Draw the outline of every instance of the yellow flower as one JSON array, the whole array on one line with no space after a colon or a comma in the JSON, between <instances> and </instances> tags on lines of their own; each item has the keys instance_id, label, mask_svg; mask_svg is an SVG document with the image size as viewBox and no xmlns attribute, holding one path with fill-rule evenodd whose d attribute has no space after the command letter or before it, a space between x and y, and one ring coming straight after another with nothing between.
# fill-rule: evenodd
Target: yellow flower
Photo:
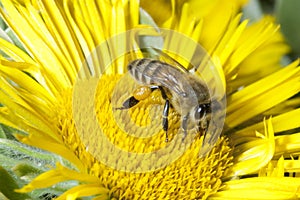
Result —
<instances>
[{"instance_id":1,"label":"yellow flower","mask_svg":"<svg viewBox=\"0 0 300 200\"><path fill-rule=\"evenodd\" d=\"M140 18L147 17L147 13L140 9L139 1L76 1L66 0L57 2L48 0L24 1L2 0L1 15L23 44L26 52L4 39L0 39L0 48L6 54L1 57L0 70L0 102L3 106L0 113L0 122L25 133L16 133L15 137L21 142L59 155L70 162L72 166L65 165L63 161L37 177L17 191L23 193L43 188L55 187L62 182L73 180L78 181L57 195L57 199L74 199L91 195L95 199L237 199L245 197L249 199L297 199L300 195L299 163L298 157L300 150L298 129L300 125L299 114L300 114L298 93L300 89L298 60L283 68L280 63L281 57L289 51L277 26L269 16L251 25L247 20L242 20L238 11L245 2L232 0L225 3L219 0L209 1L173 1L169 4L164 1L141 1L141 6L150 14L160 27L173 30L181 34L165 47L171 49L173 42L183 38L201 44L212 58L219 85L209 85L213 89L226 90L227 100L225 126L222 137L217 141L214 148L205 156L199 158L203 137L196 136L191 146L178 154L151 154L143 160L138 155L169 147L164 141L165 136L155 109L161 110L162 97L156 90L148 98L126 112L116 111L116 104L124 101L126 97L125 91L129 90L132 86L126 82L126 65L132 57L126 53L135 51L134 57L143 57L134 34L147 35L157 39L160 35L155 35L155 29L140 23ZM195 48L185 49L179 48L184 39L174 46L179 49L170 53L187 68L186 58L192 58ZM180 125L180 116L171 107L169 133L171 140L176 141L176 133ZM134 131L128 133L144 135L144 131L133 129L132 122L141 127L148 125L152 121L159 126L148 126L149 133L158 133L149 138L137 138L126 133L127 127ZM108 145L105 138L109 139L119 150ZM167 10L162 16L158 11L161 6ZM127 151L126 156L114 153ZM98 121L99 125L94 125L93 121ZM211 81L214 77L205 77ZM207 57L203 54L202 61ZM120 123L125 126L120 128Z\"/></svg>"}]
</instances>

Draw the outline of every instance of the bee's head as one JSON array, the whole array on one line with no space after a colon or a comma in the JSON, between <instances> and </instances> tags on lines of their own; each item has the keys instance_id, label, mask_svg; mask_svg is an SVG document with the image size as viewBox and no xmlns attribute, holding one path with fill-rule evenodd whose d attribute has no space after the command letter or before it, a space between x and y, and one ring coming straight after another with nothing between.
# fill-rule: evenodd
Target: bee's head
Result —
<instances>
[{"instance_id":1,"label":"bee's head","mask_svg":"<svg viewBox=\"0 0 300 200\"><path fill-rule=\"evenodd\" d=\"M197 121L202 119L204 117L209 113L211 112L211 107L210 103L207 103L203 104L198 104L194 109L194 113L193 111L194 116L193 116L196 121L197 119Z\"/></svg>"}]
</instances>

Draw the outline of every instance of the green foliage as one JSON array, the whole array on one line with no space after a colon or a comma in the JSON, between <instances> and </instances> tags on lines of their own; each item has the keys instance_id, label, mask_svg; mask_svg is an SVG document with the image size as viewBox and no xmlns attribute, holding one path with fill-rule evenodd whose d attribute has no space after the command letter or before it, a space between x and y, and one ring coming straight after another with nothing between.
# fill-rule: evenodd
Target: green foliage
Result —
<instances>
[{"instance_id":1,"label":"green foliage","mask_svg":"<svg viewBox=\"0 0 300 200\"><path fill-rule=\"evenodd\" d=\"M300 1L298 0L249 0L248 4L243 8L243 17L249 19L253 22L258 20L265 15L270 15L274 16L278 23L280 24L281 30L285 37L287 42L292 48L291 57L292 58L288 60L293 60L296 58L300 57L300 11L299 13L300 7Z\"/></svg>"},{"instance_id":2,"label":"green foliage","mask_svg":"<svg viewBox=\"0 0 300 200\"><path fill-rule=\"evenodd\" d=\"M75 185L77 183L73 181L59 184L54 188L48 188L44 189L36 190L24 196L16 196L16 198L14 196L8 196L7 193L12 192L12 195L17 195L12 190L23 186L33 180L37 176L44 172L48 171L49 169L54 168L56 163L59 162L66 166L70 168L74 168L69 162L54 154L32 147L26 145L19 142L8 139L3 139L3 137L0 141L0 161L1 171L2 175L0 175L0 186L2 185L2 188L0 187L0 193L4 194L8 199L20 199L21 200L25 198L34 199L52 199L48 197L54 197L60 194L67 189ZM5 183L9 183L9 186L3 186L7 184Z\"/></svg>"},{"instance_id":3,"label":"green foliage","mask_svg":"<svg viewBox=\"0 0 300 200\"><path fill-rule=\"evenodd\" d=\"M298 0L277 0L276 3L276 17L281 26L281 29L285 36L288 42L292 48L293 52L292 51L293 56L298 57L300 56L300 5L300 1Z\"/></svg>"},{"instance_id":4,"label":"green foliage","mask_svg":"<svg viewBox=\"0 0 300 200\"><path fill-rule=\"evenodd\" d=\"M19 186L16 180L10 174L7 170L0 166L0 178L1 182L0 187L0 192L8 198L8 199L13 200L21 200L30 199L30 197L26 194L21 194L14 191L14 190L19 188Z\"/></svg>"}]
</instances>

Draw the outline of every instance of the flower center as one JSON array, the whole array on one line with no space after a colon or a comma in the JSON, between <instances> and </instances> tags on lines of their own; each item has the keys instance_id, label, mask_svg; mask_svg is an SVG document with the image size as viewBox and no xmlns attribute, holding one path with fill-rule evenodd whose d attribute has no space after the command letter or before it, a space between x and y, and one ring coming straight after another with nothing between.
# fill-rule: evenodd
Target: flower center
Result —
<instances>
[{"instance_id":1,"label":"flower center","mask_svg":"<svg viewBox=\"0 0 300 200\"><path fill-rule=\"evenodd\" d=\"M111 198L140 199L187 199L200 198L204 199L210 195L215 193L221 187L222 179L226 170L232 163L231 151L227 139L221 137L216 144L212 151L203 158L199 158L199 152L202 144L203 136L196 136L193 142L183 153L180 157L162 168L140 173L125 172L109 167L96 157L91 146L86 146L77 132L72 113L72 91L66 91L60 100L60 105L57 109L57 117L56 122L66 145L69 148L85 163L88 173L99 178L101 183L111 191ZM124 151L133 152L140 154L146 153L150 153L165 147L169 145L165 141L165 134L161 126L163 104L163 100L159 92L153 92L147 99L143 100L133 107L125 110L116 110L124 100L130 96L130 92L126 92L129 86L124 86L123 93L114 103L113 96L116 95L114 90L120 79L121 75L103 75L99 81L95 97L95 110L98 122L104 134L113 145ZM180 117L175 110L171 109L169 116L170 121L169 128L170 141L171 143L180 128ZM98 142L100 139L90 131L89 139L94 144L99 146ZM143 167L143 161L133 163L127 163L128 166L133 165L137 167ZM156 162L165 162L164 157L157 157ZM89 122L84 122L88 131L90 129ZM114 156L108 152L107 157L108 160ZM125 160L120 155L119 160ZM148 134L145 134L143 130L147 130ZM168 157L172 157L171 153Z\"/></svg>"}]
</instances>

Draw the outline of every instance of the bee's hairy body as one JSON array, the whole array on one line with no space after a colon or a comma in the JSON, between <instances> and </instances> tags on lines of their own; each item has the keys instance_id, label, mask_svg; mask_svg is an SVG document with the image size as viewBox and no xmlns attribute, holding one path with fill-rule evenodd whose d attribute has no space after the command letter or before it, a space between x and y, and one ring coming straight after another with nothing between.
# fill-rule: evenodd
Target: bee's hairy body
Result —
<instances>
[{"instance_id":1,"label":"bee's hairy body","mask_svg":"<svg viewBox=\"0 0 300 200\"><path fill-rule=\"evenodd\" d=\"M156 85L162 87L166 92L171 94L170 102L177 112L178 112L183 116L188 116L191 120L195 121L199 120L197 116L194 115L196 111L194 111L199 104L204 105L210 105L210 98L208 89L203 81L202 81L187 71L182 70L164 62L157 60L146 58L142 59L138 59L133 61L128 65L128 69L132 77L139 83L143 85ZM209 116L209 111L205 114Z\"/></svg>"}]
</instances>

